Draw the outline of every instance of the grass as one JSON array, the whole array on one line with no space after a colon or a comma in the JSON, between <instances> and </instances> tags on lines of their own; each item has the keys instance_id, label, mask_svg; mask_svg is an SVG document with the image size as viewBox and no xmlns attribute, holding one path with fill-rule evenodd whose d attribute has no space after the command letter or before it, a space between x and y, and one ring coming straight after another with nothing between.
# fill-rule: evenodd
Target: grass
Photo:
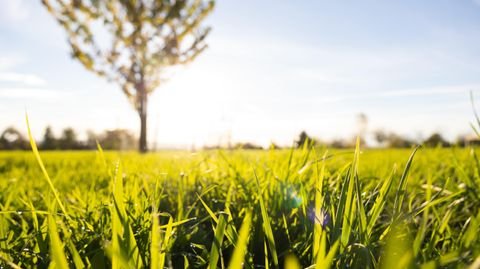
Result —
<instances>
[{"instance_id":1,"label":"grass","mask_svg":"<svg viewBox=\"0 0 480 269\"><path fill-rule=\"evenodd\" d=\"M322 148L306 148L295 150L246 151L209 151L194 153L175 151L139 155L135 153L105 152L38 152L32 143L33 152L0 152L0 265L9 268L166 268L466 268L479 268L480 260L480 165L474 148L390 150L361 150L328 151Z\"/></svg>"}]
</instances>

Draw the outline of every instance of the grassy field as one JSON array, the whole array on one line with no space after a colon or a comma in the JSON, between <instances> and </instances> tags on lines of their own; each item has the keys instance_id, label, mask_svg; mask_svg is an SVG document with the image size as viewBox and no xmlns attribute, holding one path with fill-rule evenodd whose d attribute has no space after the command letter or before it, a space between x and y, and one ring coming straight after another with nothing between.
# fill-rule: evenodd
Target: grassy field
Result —
<instances>
[{"instance_id":1,"label":"grassy field","mask_svg":"<svg viewBox=\"0 0 480 269\"><path fill-rule=\"evenodd\" d=\"M473 149L419 149L413 157L413 150L355 150L333 151L306 148L297 150L247 151L166 152L146 154L111 152L40 152L47 175L43 172L33 152L0 152L0 255L2 267L41 268L162 268L166 267L255 268L408 268L479 268L480 244L480 163Z\"/></svg>"}]
</instances>

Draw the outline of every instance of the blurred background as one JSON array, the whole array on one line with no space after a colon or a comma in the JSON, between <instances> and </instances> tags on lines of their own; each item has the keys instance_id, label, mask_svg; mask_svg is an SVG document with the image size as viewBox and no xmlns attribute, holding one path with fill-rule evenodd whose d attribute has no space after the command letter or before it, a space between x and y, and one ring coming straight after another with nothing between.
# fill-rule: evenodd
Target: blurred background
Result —
<instances>
[{"instance_id":1,"label":"blurred background","mask_svg":"<svg viewBox=\"0 0 480 269\"><path fill-rule=\"evenodd\" d=\"M480 1L469 0L381 1L218 1L213 12L204 22L213 27L207 41L209 47L193 63L168 70L168 79L150 96L148 112L148 130L149 148L197 149L205 147L229 147L245 145L267 147L273 144L283 147L301 143L302 138L308 137L332 146L345 147L359 134L370 147L393 146L408 146L433 139L432 144L474 143L469 123L474 120L469 94L480 95ZM0 0L0 130L4 149L26 134L25 111L27 111L35 138L42 142L45 149L94 147L95 139L112 148L134 149L139 126L138 116L118 86L98 77L69 56L70 51L64 32L38 1L16 0Z\"/></svg>"}]
</instances>

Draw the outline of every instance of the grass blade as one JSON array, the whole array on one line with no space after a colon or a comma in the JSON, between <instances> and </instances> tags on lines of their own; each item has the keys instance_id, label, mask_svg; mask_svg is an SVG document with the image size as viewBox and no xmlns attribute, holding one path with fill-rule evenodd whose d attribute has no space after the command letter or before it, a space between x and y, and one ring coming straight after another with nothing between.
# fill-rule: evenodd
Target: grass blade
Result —
<instances>
[{"instance_id":1,"label":"grass blade","mask_svg":"<svg viewBox=\"0 0 480 269\"><path fill-rule=\"evenodd\" d=\"M377 197L376 198L373 206L369 213L370 217L367 228L367 236L371 236L374 227L380 215L384 208L387 201L387 197L392 185L393 180L396 170L395 166L394 169L390 175L385 181L382 186Z\"/></svg>"},{"instance_id":2,"label":"grass blade","mask_svg":"<svg viewBox=\"0 0 480 269\"><path fill-rule=\"evenodd\" d=\"M162 267L160 267L160 255L162 240L161 240L158 215L155 211L152 215L152 219L151 240L151 244L150 249L151 261L150 268L153 269L162 269Z\"/></svg>"},{"instance_id":3,"label":"grass blade","mask_svg":"<svg viewBox=\"0 0 480 269\"><path fill-rule=\"evenodd\" d=\"M250 212L248 212L245 217L239 232L238 240L232 257L229 263L228 269L241 269L243 268L244 260L247 248L249 236L252 217Z\"/></svg>"},{"instance_id":4,"label":"grass blade","mask_svg":"<svg viewBox=\"0 0 480 269\"><path fill-rule=\"evenodd\" d=\"M325 173L325 161L323 161L320 173L318 173L318 162L316 162L317 176L315 182L315 201L314 224L313 257L314 262L317 258L318 253L320 246L320 241L322 236L323 214L322 210L323 202L323 195L322 197L323 189L323 184ZM325 158L327 154L325 151L324 158Z\"/></svg>"},{"instance_id":5,"label":"grass blade","mask_svg":"<svg viewBox=\"0 0 480 269\"><path fill-rule=\"evenodd\" d=\"M123 176L121 165L117 162L116 170L113 179L113 190L112 227L112 246L113 250L112 261L112 268L119 268L120 262L115 261L116 258L123 260L129 261L131 267L138 268L142 268L143 265L135 238L131 226L130 226L124 203ZM122 257L117 257L119 255Z\"/></svg>"},{"instance_id":6,"label":"grass blade","mask_svg":"<svg viewBox=\"0 0 480 269\"><path fill-rule=\"evenodd\" d=\"M355 178L357 171L358 162L359 156L359 145L360 141L357 137L356 148L354 154L354 158L349 170L348 171L344 183L348 188L343 187L339 203L339 210L337 214L337 218L341 221L336 224L339 228L341 222L341 226L340 249L342 250L348 245L351 234L355 211L355 204L353 201L355 194Z\"/></svg>"},{"instance_id":7,"label":"grass blade","mask_svg":"<svg viewBox=\"0 0 480 269\"><path fill-rule=\"evenodd\" d=\"M219 220L215 230L214 240L213 241L210 254L209 269L213 269L217 268L218 259L219 259L221 252L221 248L223 240L225 230L227 223L226 218L225 220L225 215L220 215Z\"/></svg>"},{"instance_id":8,"label":"grass blade","mask_svg":"<svg viewBox=\"0 0 480 269\"><path fill-rule=\"evenodd\" d=\"M50 188L50 189L54 195L56 201L65 217L69 217L65 208L62 202L59 197L58 193L51 180L48 174L41 158L35 141L32 135L29 123L28 115L26 115L26 122L28 131L28 135L31 147L34 154L38 163L47 182Z\"/></svg>"},{"instance_id":9,"label":"grass blade","mask_svg":"<svg viewBox=\"0 0 480 269\"><path fill-rule=\"evenodd\" d=\"M254 174L257 184L258 190L258 194L260 205L262 218L263 220L262 224L265 234L267 241L268 247L272 256L275 268L279 268L278 258L276 250L275 242L270 222L270 219L268 215L260 186L260 183L256 173L254 169Z\"/></svg>"},{"instance_id":10,"label":"grass blade","mask_svg":"<svg viewBox=\"0 0 480 269\"><path fill-rule=\"evenodd\" d=\"M419 147L417 146L413 151L410 156L407 162L400 180L395 197L394 206L394 216L398 216L398 215L402 209L403 202L406 192L407 180L410 169L415 155Z\"/></svg>"},{"instance_id":11,"label":"grass blade","mask_svg":"<svg viewBox=\"0 0 480 269\"><path fill-rule=\"evenodd\" d=\"M59 237L54 215L49 215L48 218L48 230L50 241L50 251L52 259L52 263L54 263L57 269L58 268L69 268L67 260L64 252L63 245Z\"/></svg>"},{"instance_id":12,"label":"grass blade","mask_svg":"<svg viewBox=\"0 0 480 269\"><path fill-rule=\"evenodd\" d=\"M331 266L333 262L333 260L338 250L340 241L336 241L332 246L329 251L325 258L316 264L316 269L330 269Z\"/></svg>"},{"instance_id":13,"label":"grass blade","mask_svg":"<svg viewBox=\"0 0 480 269\"><path fill-rule=\"evenodd\" d=\"M171 217L170 216L166 229L164 239L162 247L160 256L159 257L159 268L161 268L163 269L165 264L166 258L166 253L168 249L170 243L170 239L173 231L173 225L172 227L173 222L173 218Z\"/></svg>"}]
</instances>

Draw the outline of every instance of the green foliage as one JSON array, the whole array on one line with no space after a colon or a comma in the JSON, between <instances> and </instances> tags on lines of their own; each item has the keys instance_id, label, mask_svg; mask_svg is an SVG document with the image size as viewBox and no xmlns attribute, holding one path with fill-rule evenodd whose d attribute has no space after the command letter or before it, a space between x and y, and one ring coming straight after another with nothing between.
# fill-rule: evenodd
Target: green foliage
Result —
<instances>
[{"instance_id":1,"label":"green foliage","mask_svg":"<svg viewBox=\"0 0 480 269\"><path fill-rule=\"evenodd\" d=\"M40 148L46 150L53 150L57 148L57 141L50 126L47 126L44 133L43 139L40 145Z\"/></svg>"},{"instance_id":2,"label":"green foliage","mask_svg":"<svg viewBox=\"0 0 480 269\"><path fill-rule=\"evenodd\" d=\"M318 144L318 141L315 139L311 137L304 131L302 131L299 135L297 142L296 140L295 143L297 148L302 148L305 146L310 146Z\"/></svg>"},{"instance_id":3,"label":"green foliage","mask_svg":"<svg viewBox=\"0 0 480 269\"><path fill-rule=\"evenodd\" d=\"M28 142L22 135L18 130L12 127L7 127L0 135L0 150L24 150L29 149L28 144Z\"/></svg>"},{"instance_id":4,"label":"green foliage","mask_svg":"<svg viewBox=\"0 0 480 269\"><path fill-rule=\"evenodd\" d=\"M134 153L104 152L99 148L98 152L48 152L40 154L32 141L33 153L0 152L0 266L16 268L47 268L51 266L77 268L250 268L262 267L277 268L449 268L478 267L480 252L480 199L477 192L480 181L480 167L473 148L465 149L424 148L415 153L410 150L348 150L324 152L320 149L307 147L291 150L251 151L210 151L194 153L176 151L142 155Z\"/></svg>"},{"instance_id":5,"label":"green foliage","mask_svg":"<svg viewBox=\"0 0 480 269\"><path fill-rule=\"evenodd\" d=\"M448 146L451 144L443 138L440 133L434 133L426 139L423 143L426 146L432 147L441 146Z\"/></svg>"}]
</instances>

